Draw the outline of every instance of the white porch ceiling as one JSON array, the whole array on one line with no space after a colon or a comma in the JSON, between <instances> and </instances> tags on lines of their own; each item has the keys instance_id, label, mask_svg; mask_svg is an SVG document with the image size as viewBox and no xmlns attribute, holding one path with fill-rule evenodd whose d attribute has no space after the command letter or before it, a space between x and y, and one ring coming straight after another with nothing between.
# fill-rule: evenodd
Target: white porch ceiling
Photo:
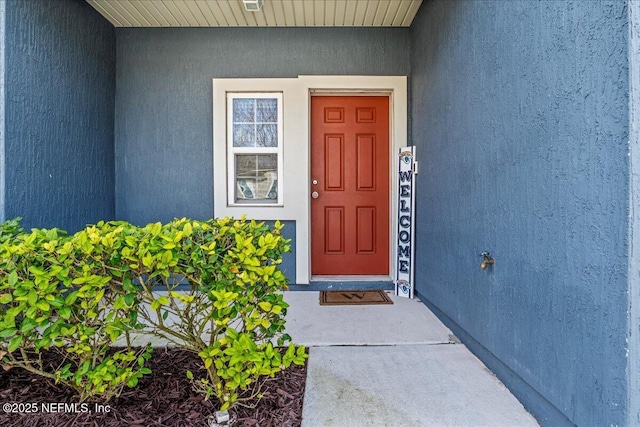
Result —
<instances>
[{"instance_id":1,"label":"white porch ceiling","mask_svg":"<svg viewBox=\"0 0 640 427\"><path fill-rule=\"evenodd\" d=\"M305 26L386 27L409 27L423 0L265 0L262 10L255 12L249 12L245 10L241 0L85 0L116 27L301 27Z\"/></svg>"}]
</instances>

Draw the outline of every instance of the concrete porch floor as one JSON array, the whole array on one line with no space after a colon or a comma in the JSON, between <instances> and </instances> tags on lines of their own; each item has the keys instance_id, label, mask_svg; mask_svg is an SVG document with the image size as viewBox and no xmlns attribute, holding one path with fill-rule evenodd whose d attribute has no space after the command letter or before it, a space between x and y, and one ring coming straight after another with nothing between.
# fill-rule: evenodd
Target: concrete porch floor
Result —
<instances>
[{"instance_id":1,"label":"concrete porch floor","mask_svg":"<svg viewBox=\"0 0 640 427\"><path fill-rule=\"evenodd\" d=\"M285 292L285 299L290 305L287 314L287 331L295 343L308 345L310 354L303 412L303 427L449 426L466 427L477 426L498 427L539 426L535 420L501 382L463 345L458 343L449 330L418 299L408 300L391 295L394 305L344 306L319 306L319 292Z\"/></svg>"}]
</instances>

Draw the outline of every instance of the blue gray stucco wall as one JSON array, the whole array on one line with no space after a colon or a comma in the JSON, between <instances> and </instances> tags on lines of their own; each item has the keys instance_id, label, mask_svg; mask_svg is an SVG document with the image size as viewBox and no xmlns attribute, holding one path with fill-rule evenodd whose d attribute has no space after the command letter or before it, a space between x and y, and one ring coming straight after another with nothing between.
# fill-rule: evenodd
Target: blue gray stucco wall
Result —
<instances>
[{"instance_id":1,"label":"blue gray stucco wall","mask_svg":"<svg viewBox=\"0 0 640 427\"><path fill-rule=\"evenodd\" d=\"M629 238L629 300L628 369L629 425L640 425L640 2L634 1L629 1L629 74L630 78L629 87L629 146L630 169L629 198L630 213Z\"/></svg>"},{"instance_id":2,"label":"blue gray stucco wall","mask_svg":"<svg viewBox=\"0 0 640 427\"><path fill-rule=\"evenodd\" d=\"M89 223L104 219L113 219L115 213L114 135L115 71L115 32L113 26L83 0L6 0L5 7L4 131L5 218L21 216L25 227L57 227L74 231Z\"/></svg>"},{"instance_id":3,"label":"blue gray stucco wall","mask_svg":"<svg viewBox=\"0 0 640 427\"><path fill-rule=\"evenodd\" d=\"M183 216L201 219L213 217L212 78L278 78L317 74L332 75L409 75L409 30L405 28L388 29L378 28L223 28L173 29L117 29L116 145L116 211L118 218L141 224L153 221L164 221ZM226 183L215 183L223 189Z\"/></svg>"},{"instance_id":4,"label":"blue gray stucco wall","mask_svg":"<svg viewBox=\"0 0 640 427\"><path fill-rule=\"evenodd\" d=\"M280 221L283 225L282 234L283 237L290 240L290 252L284 253L282 256L282 262L278 267L290 281L290 284L294 284L296 275L296 262L295 258L296 248L296 221ZM269 226L273 227L274 221L265 221Z\"/></svg>"},{"instance_id":5,"label":"blue gray stucco wall","mask_svg":"<svg viewBox=\"0 0 640 427\"><path fill-rule=\"evenodd\" d=\"M6 169L4 164L5 160L4 150L5 140L5 56L5 33L6 11L6 2L0 2L0 222L4 222L6 220L5 211L5 199L4 195L5 189L5 173Z\"/></svg>"},{"instance_id":6,"label":"blue gray stucco wall","mask_svg":"<svg viewBox=\"0 0 640 427\"><path fill-rule=\"evenodd\" d=\"M421 172L417 179L417 291L501 377L544 425L628 425L627 377L628 239L628 125L628 52L627 3L615 1L581 2L425 1L412 25L411 106L413 144L417 146ZM492 269L480 270L480 252L490 251L496 261Z\"/></svg>"}]
</instances>

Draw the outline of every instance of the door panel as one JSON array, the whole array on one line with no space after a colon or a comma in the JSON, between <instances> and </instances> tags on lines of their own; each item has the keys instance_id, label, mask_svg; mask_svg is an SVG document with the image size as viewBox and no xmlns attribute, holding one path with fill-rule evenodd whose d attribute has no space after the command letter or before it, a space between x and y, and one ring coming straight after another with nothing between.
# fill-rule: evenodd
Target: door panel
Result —
<instances>
[{"instance_id":1,"label":"door panel","mask_svg":"<svg viewBox=\"0 0 640 427\"><path fill-rule=\"evenodd\" d=\"M325 207L325 238L324 247L327 254L339 255L344 254L344 207Z\"/></svg>"},{"instance_id":2,"label":"door panel","mask_svg":"<svg viewBox=\"0 0 640 427\"><path fill-rule=\"evenodd\" d=\"M356 161L357 167L357 190L361 191L370 190L375 190L376 172L375 152L376 148L376 141L375 134L370 134L366 135L356 135L357 143Z\"/></svg>"},{"instance_id":3,"label":"door panel","mask_svg":"<svg viewBox=\"0 0 640 427\"><path fill-rule=\"evenodd\" d=\"M357 240L356 253L359 254L371 254L375 253L376 246L375 242L376 236L376 207L357 207L357 214L356 218L357 224L356 230L357 234L356 242Z\"/></svg>"},{"instance_id":4,"label":"door panel","mask_svg":"<svg viewBox=\"0 0 640 427\"><path fill-rule=\"evenodd\" d=\"M313 275L389 275L389 98L382 96L318 96L311 99L311 179L319 181L310 190L319 194L311 200L311 231L312 261L311 270Z\"/></svg>"},{"instance_id":5,"label":"door panel","mask_svg":"<svg viewBox=\"0 0 640 427\"><path fill-rule=\"evenodd\" d=\"M344 135L325 135L324 166L325 188L326 191L340 191L344 190L343 176L344 166Z\"/></svg>"}]
</instances>

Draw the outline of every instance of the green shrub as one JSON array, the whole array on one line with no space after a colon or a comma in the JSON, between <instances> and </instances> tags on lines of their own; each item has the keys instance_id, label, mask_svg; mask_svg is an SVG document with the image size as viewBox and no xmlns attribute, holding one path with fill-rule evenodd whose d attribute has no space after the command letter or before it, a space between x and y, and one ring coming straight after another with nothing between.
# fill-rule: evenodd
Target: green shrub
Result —
<instances>
[{"instance_id":1,"label":"green shrub","mask_svg":"<svg viewBox=\"0 0 640 427\"><path fill-rule=\"evenodd\" d=\"M225 218L203 222L184 219L176 220L165 225L151 224L124 238L127 245L121 252L141 288L141 292L129 296L140 300L140 315L150 327L150 333L200 355L207 372L207 378L194 379L195 388L209 396L213 394L219 401L223 411L235 403L239 392L254 384L257 395L261 376L272 376L292 363L303 364L306 357L305 349L290 343L284 356L273 348L272 340L281 346L291 340L284 332L287 305L283 300L282 290L286 289L287 280L278 267L282 260L282 253L290 250L289 243L281 234L282 225L277 221L273 229L261 222ZM177 291L177 286L186 281L187 290ZM178 320L171 324L167 323L169 316Z\"/></svg>"},{"instance_id":2,"label":"green shrub","mask_svg":"<svg viewBox=\"0 0 640 427\"><path fill-rule=\"evenodd\" d=\"M19 217L17 218L0 223L0 242L4 242L10 239L14 238L20 234L23 233L23 229L20 224L21 218Z\"/></svg>"},{"instance_id":3,"label":"green shrub","mask_svg":"<svg viewBox=\"0 0 640 427\"><path fill-rule=\"evenodd\" d=\"M144 365L150 354L150 348L134 351L130 349L110 350L111 344L132 329L138 328L137 308L133 305L114 308L114 299L120 292L100 252L87 243L92 240L90 228L68 237L61 229L43 230L35 229L30 233L22 233L15 223L1 226L6 239L0 240L0 353L5 364L22 368L65 384L75 389L81 401L91 398L99 398L107 401L120 393L124 385L134 386L143 374L150 372ZM51 368L43 364L42 353L45 349L61 353L64 361L59 367ZM98 244L109 249L109 238L105 237ZM7 228L15 232L6 233Z\"/></svg>"},{"instance_id":4,"label":"green shrub","mask_svg":"<svg viewBox=\"0 0 640 427\"><path fill-rule=\"evenodd\" d=\"M59 230L36 230L22 234L18 223L4 224L0 230L0 351L4 351L6 363L22 367L74 387L82 400L95 396L105 399L118 395L124 385L135 386L141 376L150 371L143 366L150 353L149 347L135 353L131 348L109 351L110 346L123 336L130 343L129 332L146 328L144 332L167 340L200 356L207 374L207 378L191 378L196 390L219 399L222 411L237 402L239 392L249 388L259 395L262 380L295 363L302 364L307 356L303 347L295 347L284 332L287 305L281 291L287 288L287 279L278 268L284 252L289 251L289 241L281 236L282 225L277 221L273 229L263 223L225 218L205 221L178 219L164 225L157 223L138 228L126 222L100 222L68 237ZM62 351L69 362L50 373L43 365L39 354L44 348ZM282 354L274 345L288 347Z\"/></svg>"}]
</instances>

